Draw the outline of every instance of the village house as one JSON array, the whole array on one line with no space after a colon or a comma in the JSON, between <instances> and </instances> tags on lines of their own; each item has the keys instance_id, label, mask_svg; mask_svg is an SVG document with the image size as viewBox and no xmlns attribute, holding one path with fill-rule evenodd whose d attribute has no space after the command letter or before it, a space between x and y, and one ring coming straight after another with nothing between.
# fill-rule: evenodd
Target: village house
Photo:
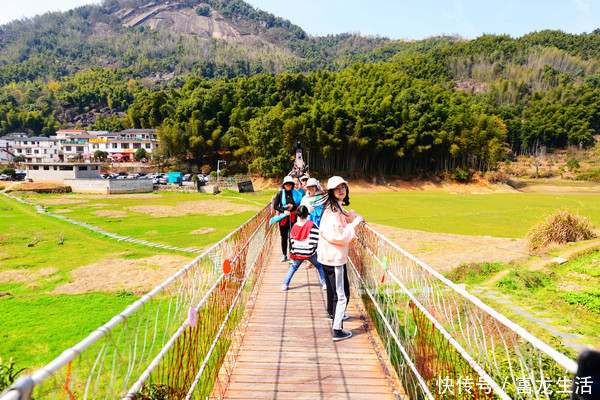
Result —
<instances>
[{"instance_id":1,"label":"village house","mask_svg":"<svg viewBox=\"0 0 600 400\"><path fill-rule=\"evenodd\" d=\"M21 155L25 156L26 162L35 162L39 163L46 162L53 162L57 160L59 156L58 148L56 142L58 141L54 138L42 137L28 137L16 137L12 144L12 153L15 157Z\"/></svg>"}]
</instances>

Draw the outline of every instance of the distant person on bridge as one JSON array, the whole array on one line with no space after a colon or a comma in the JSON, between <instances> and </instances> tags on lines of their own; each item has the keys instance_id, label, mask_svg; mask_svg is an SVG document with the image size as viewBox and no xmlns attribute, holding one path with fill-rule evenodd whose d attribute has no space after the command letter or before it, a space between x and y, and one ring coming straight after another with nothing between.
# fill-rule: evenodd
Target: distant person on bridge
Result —
<instances>
[{"instance_id":1,"label":"distant person on bridge","mask_svg":"<svg viewBox=\"0 0 600 400\"><path fill-rule=\"evenodd\" d=\"M282 290L287 290L293 276L303 262L307 260L315 266L319 274L324 291L327 289L324 273L320 263L317 260L317 256L316 251L319 238L319 229L314 222L308 220L309 212L307 206L301 205L297 209L296 213L297 221L291 230L290 235L291 240L290 250L292 261L287 274L282 285Z\"/></svg>"},{"instance_id":2,"label":"distant person on bridge","mask_svg":"<svg viewBox=\"0 0 600 400\"><path fill-rule=\"evenodd\" d=\"M287 250L288 249L289 235L291 228L295 222L295 213L303 195L294 189L294 182L292 176L286 176L283 181L282 188L275 197L274 202L274 209L280 213L285 214L286 218L284 218L279 221L280 227L281 239L282 257L281 262L285 262L289 261Z\"/></svg>"},{"instance_id":3,"label":"distant person on bridge","mask_svg":"<svg viewBox=\"0 0 600 400\"><path fill-rule=\"evenodd\" d=\"M333 176L328 181L328 190L320 225L320 235L317 249L318 259L325 271L327 290L327 310L330 319L333 319L333 326L332 337L334 342L352 337L352 332L343 330L343 320L348 318L345 313L349 297L349 284L346 265L350 242L355 238L358 225L365 220L353 210L347 211L342 207L349 205L349 192L346 180L338 176Z\"/></svg>"}]
</instances>

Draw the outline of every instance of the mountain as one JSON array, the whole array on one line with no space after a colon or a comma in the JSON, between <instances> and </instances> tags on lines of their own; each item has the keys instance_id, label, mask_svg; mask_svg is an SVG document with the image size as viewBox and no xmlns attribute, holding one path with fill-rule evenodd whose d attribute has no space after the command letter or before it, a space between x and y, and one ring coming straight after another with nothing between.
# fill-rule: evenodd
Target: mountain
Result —
<instances>
[{"instance_id":1,"label":"mountain","mask_svg":"<svg viewBox=\"0 0 600 400\"><path fill-rule=\"evenodd\" d=\"M312 158L310 165L324 172L415 173L456 170L457 176L465 176L468 169L487 170L515 154L530 153L537 148L593 147L600 132L600 30L580 35L548 30L513 38L507 35L484 35L472 41L457 37L434 37L412 43L350 34L312 37L288 21L256 9L240 0L178 0L174 1L106 0L102 5L81 7L65 13L50 13L0 27L0 134L19 131L48 136L61 127L79 127L97 130L120 130L124 128L158 128L165 157L185 162L191 158L199 162L205 154L235 154L227 166L238 172L257 170L270 176L285 172L296 138L301 139Z\"/></svg>"},{"instance_id":2,"label":"mountain","mask_svg":"<svg viewBox=\"0 0 600 400\"><path fill-rule=\"evenodd\" d=\"M139 0L107 0L101 5L88 5L65 12L54 12L28 19L15 21L0 27L0 86L12 82L59 79L96 66L112 68L127 68L140 77L145 77L154 82L168 81L190 73L209 78L231 78L244 75L252 76L259 73L304 72L319 69L338 69L339 57L348 59L347 66L357 54L364 54L390 41L382 38L371 38L348 34L321 38L310 37L301 28L271 14L255 9L241 0L159 0L149 3Z\"/></svg>"}]
</instances>

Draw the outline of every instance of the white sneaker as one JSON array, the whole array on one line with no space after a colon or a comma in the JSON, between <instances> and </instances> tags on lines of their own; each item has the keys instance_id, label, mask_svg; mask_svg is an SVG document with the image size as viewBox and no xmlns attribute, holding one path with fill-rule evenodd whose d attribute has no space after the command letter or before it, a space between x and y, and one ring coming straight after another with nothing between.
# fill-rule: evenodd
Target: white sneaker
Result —
<instances>
[{"instance_id":1,"label":"white sneaker","mask_svg":"<svg viewBox=\"0 0 600 400\"><path fill-rule=\"evenodd\" d=\"M322 287L325 292L327 289L327 285L325 284L323 284Z\"/></svg>"},{"instance_id":2,"label":"white sneaker","mask_svg":"<svg viewBox=\"0 0 600 400\"><path fill-rule=\"evenodd\" d=\"M281 262L285 262L289 261L289 258L285 255L283 255L280 261Z\"/></svg>"},{"instance_id":3,"label":"white sneaker","mask_svg":"<svg viewBox=\"0 0 600 400\"><path fill-rule=\"evenodd\" d=\"M349 319L350 317L349 315L345 314L344 313L342 320L345 321ZM334 319L334 317L330 315L328 315L328 319L329 321L333 321Z\"/></svg>"},{"instance_id":4,"label":"white sneaker","mask_svg":"<svg viewBox=\"0 0 600 400\"><path fill-rule=\"evenodd\" d=\"M288 285L284 283L283 285L282 283L281 290L283 291L287 291L289 286Z\"/></svg>"}]
</instances>

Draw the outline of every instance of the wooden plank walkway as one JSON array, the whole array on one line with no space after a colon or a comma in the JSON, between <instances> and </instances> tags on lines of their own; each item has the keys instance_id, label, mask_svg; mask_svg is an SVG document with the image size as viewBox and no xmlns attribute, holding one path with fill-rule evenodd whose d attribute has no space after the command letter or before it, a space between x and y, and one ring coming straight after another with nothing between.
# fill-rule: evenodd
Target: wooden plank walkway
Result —
<instances>
[{"instance_id":1,"label":"wooden plank walkway","mask_svg":"<svg viewBox=\"0 0 600 400\"><path fill-rule=\"evenodd\" d=\"M316 268L306 268L308 261L301 265L292 280L288 291L281 291L281 285L289 267L288 263L278 262L282 254L276 249L271 256L248 323L228 388L224 395L225 399L341 399L384 400L397 398L372 345L354 302L350 300L347 313L351 318L344 322L344 328L353 332L352 338L334 343L331 338L331 326L326 313L326 293L323 289ZM278 239L275 248L279 249Z\"/></svg>"}]
</instances>

